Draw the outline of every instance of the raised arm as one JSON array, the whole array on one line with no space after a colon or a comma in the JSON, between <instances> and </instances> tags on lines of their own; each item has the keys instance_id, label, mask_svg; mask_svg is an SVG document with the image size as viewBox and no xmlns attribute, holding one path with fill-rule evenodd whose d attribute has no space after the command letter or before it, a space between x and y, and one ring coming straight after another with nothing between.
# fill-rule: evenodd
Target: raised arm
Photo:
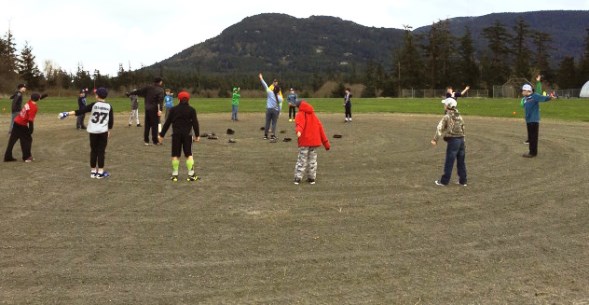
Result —
<instances>
[{"instance_id":1,"label":"raised arm","mask_svg":"<svg viewBox=\"0 0 589 305\"><path fill-rule=\"evenodd\" d=\"M266 82L264 81L262 73L259 73L259 78L266 91L268 90L268 86Z\"/></svg>"}]
</instances>

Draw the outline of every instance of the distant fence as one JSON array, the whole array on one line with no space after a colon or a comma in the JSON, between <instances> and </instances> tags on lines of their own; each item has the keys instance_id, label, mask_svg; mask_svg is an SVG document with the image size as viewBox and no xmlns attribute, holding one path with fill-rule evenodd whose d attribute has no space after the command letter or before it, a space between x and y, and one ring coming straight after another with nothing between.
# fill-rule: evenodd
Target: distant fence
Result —
<instances>
[{"instance_id":1,"label":"distant fence","mask_svg":"<svg viewBox=\"0 0 589 305\"><path fill-rule=\"evenodd\" d=\"M505 86L493 86L493 98L516 98L521 97L521 86L503 85ZM554 91L560 98L578 98L582 89L560 89ZM550 92L552 91L547 91Z\"/></svg>"},{"instance_id":2,"label":"distant fence","mask_svg":"<svg viewBox=\"0 0 589 305\"><path fill-rule=\"evenodd\" d=\"M405 98L444 98L446 94L446 89L402 89L400 97ZM483 89L470 89L464 97L489 97L489 90Z\"/></svg>"},{"instance_id":3,"label":"distant fence","mask_svg":"<svg viewBox=\"0 0 589 305\"><path fill-rule=\"evenodd\" d=\"M579 98L581 91L581 89L558 89L560 90L556 90L556 93L559 98Z\"/></svg>"}]
</instances>

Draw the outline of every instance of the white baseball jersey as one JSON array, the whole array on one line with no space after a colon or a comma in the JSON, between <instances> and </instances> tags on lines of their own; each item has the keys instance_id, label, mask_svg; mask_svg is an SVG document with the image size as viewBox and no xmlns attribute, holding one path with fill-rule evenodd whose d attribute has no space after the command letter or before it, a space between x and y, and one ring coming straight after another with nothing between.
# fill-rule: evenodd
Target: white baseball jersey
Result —
<instances>
[{"instance_id":1,"label":"white baseball jersey","mask_svg":"<svg viewBox=\"0 0 589 305\"><path fill-rule=\"evenodd\" d=\"M107 132L113 125L113 113L111 105L107 103L98 101L87 106L87 112L90 112L90 116L87 127L87 133L98 134Z\"/></svg>"}]
</instances>

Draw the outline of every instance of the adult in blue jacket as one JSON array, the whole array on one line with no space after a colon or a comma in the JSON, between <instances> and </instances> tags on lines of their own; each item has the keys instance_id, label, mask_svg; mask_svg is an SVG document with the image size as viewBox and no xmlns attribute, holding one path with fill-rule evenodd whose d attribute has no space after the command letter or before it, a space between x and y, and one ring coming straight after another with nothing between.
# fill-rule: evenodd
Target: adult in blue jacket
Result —
<instances>
[{"instance_id":1,"label":"adult in blue jacket","mask_svg":"<svg viewBox=\"0 0 589 305\"><path fill-rule=\"evenodd\" d=\"M542 91L541 86L541 75L536 78L538 84L536 90L535 94L531 85L527 84L523 85L522 92L523 97L521 102L524 109L527 128L529 147L529 153L523 155L524 158L532 158L537 156L538 150L539 125L540 119L540 109L539 102L547 102L551 100L551 96L544 96L538 93Z\"/></svg>"}]
</instances>

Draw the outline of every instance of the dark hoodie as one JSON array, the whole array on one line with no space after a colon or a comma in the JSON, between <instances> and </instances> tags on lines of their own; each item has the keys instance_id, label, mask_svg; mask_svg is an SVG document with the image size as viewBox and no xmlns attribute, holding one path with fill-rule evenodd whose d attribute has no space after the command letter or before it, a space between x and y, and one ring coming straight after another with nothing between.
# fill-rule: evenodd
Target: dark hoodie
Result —
<instances>
[{"instance_id":1,"label":"dark hoodie","mask_svg":"<svg viewBox=\"0 0 589 305\"><path fill-rule=\"evenodd\" d=\"M315 114L312 106L305 101L301 101L299 108L300 111L296 114L295 121L296 125L295 129L296 133L301 132L301 135L298 139L298 147L317 147L323 145L327 151L330 149L330 144L325 134L322 124Z\"/></svg>"},{"instance_id":2,"label":"dark hoodie","mask_svg":"<svg viewBox=\"0 0 589 305\"><path fill-rule=\"evenodd\" d=\"M155 111L156 112L163 109L164 94L164 89L158 85L151 85L138 90L133 91L128 94L131 95L137 95L145 98L145 112L151 111Z\"/></svg>"}]
</instances>

